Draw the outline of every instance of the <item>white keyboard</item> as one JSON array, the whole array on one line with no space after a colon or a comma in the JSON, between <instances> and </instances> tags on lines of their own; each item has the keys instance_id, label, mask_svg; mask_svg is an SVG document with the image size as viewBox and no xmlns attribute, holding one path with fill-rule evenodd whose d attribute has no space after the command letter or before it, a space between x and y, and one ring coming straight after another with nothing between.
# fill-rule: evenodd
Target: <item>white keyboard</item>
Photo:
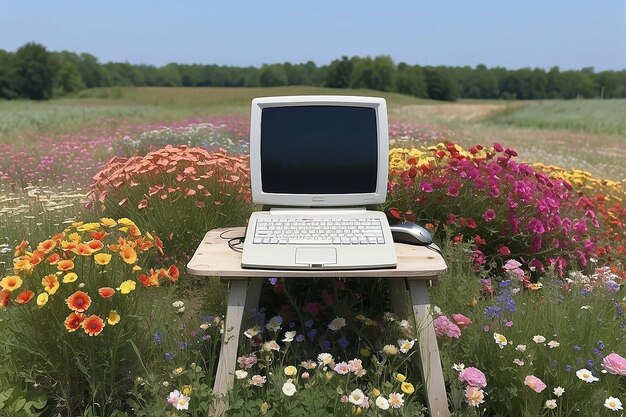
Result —
<instances>
[{"instance_id":1,"label":"white keyboard","mask_svg":"<svg viewBox=\"0 0 626 417\"><path fill-rule=\"evenodd\" d=\"M253 244L302 245L373 245L385 243L380 219L343 219L278 218L276 219L258 219L254 227Z\"/></svg>"}]
</instances>

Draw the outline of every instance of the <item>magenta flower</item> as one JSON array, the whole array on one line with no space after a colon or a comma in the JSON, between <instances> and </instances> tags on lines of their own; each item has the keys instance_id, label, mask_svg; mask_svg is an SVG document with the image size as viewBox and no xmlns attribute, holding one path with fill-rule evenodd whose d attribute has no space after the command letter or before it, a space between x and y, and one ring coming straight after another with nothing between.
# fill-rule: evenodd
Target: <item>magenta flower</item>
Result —
<instances>
[{"instance_id":1,"label":"magenta flower","mask_svg":"<svg viewBox=\"0 0 626 417\"><path fill-rule=\"evenodd\" d=\"M545 230L543 223L538 219L534 217L528 222L527 230L532 233L537 234L542 234L546 231Z\"/></svg>"},{"instance_id":2,"label":"magenta flower","mask_svg":"<svg viewBox=\"0 0 626 417\"><path fill-rule=\"evenodd\" d=\"M433 323L436 335L439 336L445 336L458 339L461 335L461 331L459 327L455 324L450 321L447 316L441 315L434 319Z\"/></svg>"},{"instance_id":3,"label":"magenta flower","mask_svg":"<svg viewBox=\"0 0 626 417\"><path fill-rule=\"evenodd\" d=\"M452 314L452 318L459 328L464 329L469 326L472 322L470 319L462 314Z\"/></svg>"},{"instance_id":4,"label":"magenta flower","mask_svg":"<svg viewBox=\"0 0 626 417\"><path fill-rule=\"evenodd\" d=\"M448 187L447 195L451 196L452 197L458 197L459 193L459 189L458 185L454 184L453 184Z\"/></svg>"},{"instance_id":5,"label":"magenta flower","mask_svg":"<svg viewBox=\"0 0 626 417\"><path fill-rule=\"evenodd\" d=\"M478 369L474 367L469 367L462 370L459 374L459 381L466 382L469 386L478 388L482 388L487 386L486 378L483 372Z\"/></svg>"},{"instance_id":6,"label":"magenta flower","mask_svg":"<svg viewBox=\"0 0 626 417\"><path fill-rule=\"evenodd\" d=\"M488 208L482 216L483 219L487 222L488 222L492 221L496 219L496 215L495 211L491 208Z\"/></svg>"},{"instance_id":7,"label":"magenta flower","mask_svg":"<svg viewBox=\"0 0 626 417\"><path fill-rule=\"evenodd\" d=\"M424 182L420 182L419 186L420 190L425 192L428 193L433 192L433 188L431 184L423 181Z\"/></svg>"}]
</instances>

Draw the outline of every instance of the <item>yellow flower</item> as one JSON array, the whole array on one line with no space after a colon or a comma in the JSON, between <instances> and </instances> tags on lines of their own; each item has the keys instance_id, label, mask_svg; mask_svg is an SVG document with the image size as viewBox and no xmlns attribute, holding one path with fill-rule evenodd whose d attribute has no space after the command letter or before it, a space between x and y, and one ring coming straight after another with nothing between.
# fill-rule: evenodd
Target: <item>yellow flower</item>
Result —
<instances>
[{"instance_id":1,"label":"yellow flower","mask_svg":"<svg viewBox=\"0 0 626 417\"><path fill-rule=\"evenodd\" d=\"M371 391L373 397L377 397L381 395L381 393L379 389L375 388Z\"/></svg>"},{"instance_id":2,"label":"yellow flower","mask_svg":"<svg viewBox=\"0 0 626 417\"><path fill-rule=\"evenodd\" d=\"M60 285L56 276L51 274L44 277L41 282L44 287L44 290L51 295L54 295L58 289Z\"/></svg>"},{"instance_id":3,"label":"yellow flower","mask_svg":"<svg viewBox=\"0 0 626 417\"><path fill-rule=\"evenodd\" d=\"M12 291L18 288L23 284L23 280L18 276L8 276L3 278L0 281L0 287L2 287L2 289Z\"/></svg>"},{"instance_id":4,"label":"yellow flower","mask_svg":"<svg viewBox=\"0 0 626 417\"><path fill-rule=\"evenodd\" d=\"M406 378L406 376L400 373L397 373L395 377L395 379L399 382L405 382Z\"/></svg>"},{"instance_id":5,"label":"yellow flower","mask_svg":"<svg viewBox=\"0 0 626 417\"><path fill-rule=\"evenodd\" d=\"M172 371L172 375L175 376L181 375L183 373L183 369L182 367L178 367Z\"/></svg>"},{"instance_id":6,"label":"yellow flower","mask_svg":"<svg viewBox=\"0 0 626 417\"><path fill-rule=\"evenodd\" d=\"M137 260L137 254L136 252L130 245L126 244L120 248L120 254L124 262L128 264L134 264Z\"/></svg>"},{"instance_id":7,"label":"yellow flower","mask_svg":"<svg viewBox=\"0 0 626 417\"><path fill-rule=\"evenodd\" d=\"M127 280L121 283L119 288L121 294L127 294L135 290L136 286L136 282L131 280Z\"/></svg>"},{"instance_id":8,"label":"yellow flower","mask_svg":"<svg viewBox=\"0 0 626 417\"><path fill-rule=\"evenodd\" d=\"M83 240L82 239L81 235L75 232L72 232L68 237L72 243L79 243Z\"/></svg>"},{"instance_id":9,"label":"yellow flower","mask_svg":"<svg viewBox=\"0 0 626 417\"><path fill-rule=\"evenodd\" d=\"M286 367L285 366L284 373L287 376L293 376L297 374L297 368L294 366L291 365Z\"/></svg>"},{"instance_id":10,"label":"yellow flower","mask_svg":"<svg viewBox=\"0 0 626 417\"><path fill-rule=\"evenodd\" d=\"M361 348L360 350L360 354L364 357L368 357L372 354L371 353L368 348Z\"/></svg>"},{"instance_id":11,"label":"yellow flower","mask_svg":"<svg viewBox=\"0 0 626 417\"><path fill-rule=\"evenodd\" d=\"M191 385L184 385L182 388L182 393L187 396L190 396L192 393L193 389Z\"/></svg>"},{"instance_id":12,"label":"yellow flower","mask_svg":"<svg viewBox=\"0 0 626 417\"><path fill-rule=\"evenodd\" d=\"M129 227L130 226L135 226L135 223L131 220L127 218L122 218L118 220L118 224Z\"/></svg>"},{"instance_id":13,"label":"yellow flower","mask_svg":"<svg viewBox=\"0 0 626 417\"><path fill-rule=\"evenodd\" d=\"M39 294L36 300L37 305L41 308L42 307L48 302L49 298L49 297L48 293L44 292L40 294Z\"/></svg>"},{"instance_id":14,"label":"yellow flower","mask_svg":"<svg viewBox=\"0 0 626 417\"><path fill-rule=\"evenodd\" d=\"M402 382L401 387L401 389L404 393L408 394L412 394L414 391L415 390L413 385L411 383L407 382Z\"/></svg>"},{"instance_id":15,"label":"yellow flower","mask_svg":"<svg viewBox=\"0 0 626 417\"><path fill-rule=\"evenodd\" d=\"M77 228L76 230L80 232L88 232L99 228L100 227L100 223L94 223L87 223L82 225L78 227Z\"/></svg>"},{"instance_id":16,"label":"yellow flower","mask_svg":"<svg viewBox=\"0 0 626 417\"><path fill-rule=\"evenodd\" d=\"M132 268L132 269L134 272L139 271L143 270L142 269L140 266L136 265L135 264Z\"/></svg>"},{"instance_id":17,"label":"yellow flower","mask_svg":"<svg viewBox=\"0 0 626 417\"><path fill-rule=\"evenodd\" d=\"M94 259L97 265L107 265L110 261L112 256L111 254L103 253L99 253L95 255L94 254Z\"/></svg>"},{"instance_id":18,"label":"yellow flower","mask_svg":"<svg viewBox=\"0 0 626 417\"><path fill-rule=\"evenodd\" d=\"M72 272L70 272L64 276L62 282L65 283L71 283L76 281L78 277L76 273Z\"/></svg>"},{"instance_id":19,"label":"yellow flower","mask_svg":"<svg viewBox=\"0 0 626 417\"><path fill-rule=\"evenodd\" d=\"M531 291L535 291L540 289L544 286L543 285L542 283L530 283L528 287Z\"/></svg>"},{"instance_id":20,"label":"yellow flower","mask_svg":"<svg viewBox=\"0 0 626 417\"><path fill-rule=\"evenodd\" d=\"M109 227L109 228L114 226L118 223L113 219L109 218L102 218L101 217L100 222L104 227Z\"/></svg>"},{"instance_id":21,"label":"yellow flower","mask_svg":"<svg viewBox=\"0 0 626 417\"><path fill-rule=\"evenodd\" d=\"M120 320L120 316L117 312L116 310L111 310L108 316L107 320L109 325L113 325L117 324Z\"/></svg>"}]
</instances>

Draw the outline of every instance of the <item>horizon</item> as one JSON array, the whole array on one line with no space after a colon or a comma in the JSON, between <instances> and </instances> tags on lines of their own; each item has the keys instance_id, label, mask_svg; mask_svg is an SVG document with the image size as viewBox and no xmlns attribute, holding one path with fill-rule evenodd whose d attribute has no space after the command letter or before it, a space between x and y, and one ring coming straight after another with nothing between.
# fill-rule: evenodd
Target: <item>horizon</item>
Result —
<instances>
[{"instance_id":1,"label":"horizon","mask_svg":"<svg viewBox=\"0 0 626 417\"><path fill-rule=\"evenodd\" d=\"M196 0L181 4L156 4L143 0L127 4L119 0L114 0L105 8L97 4L72 2L65 0L51 4L40 0L28 3L13 2L4 6L5 23L0 48L12 52L29 41L41 43L50 51L87 52L102 62L126 62L136 65L164 66L169 63L251 67L259 67L264 64L313 62L320 67L344 56L390 56L395 63L425 66L475 66L482 63L489 68L502 67L513 70L526 67L548 69L555 66L565 70L593 67L596 72L626 69L626 25L621 24L626 13L626 2L602 0L590 7L583 1L558 0L545 4L537 0L504 6L494 0L489 0L476 4L416 4L407 0L400 0L392 6L383 7L372 1L347 0L335 5L331 0L320 0L314 4L284 4L277 1L261 4L237 0L227 3L209 4Z\"/></svg>"}]
</instances>

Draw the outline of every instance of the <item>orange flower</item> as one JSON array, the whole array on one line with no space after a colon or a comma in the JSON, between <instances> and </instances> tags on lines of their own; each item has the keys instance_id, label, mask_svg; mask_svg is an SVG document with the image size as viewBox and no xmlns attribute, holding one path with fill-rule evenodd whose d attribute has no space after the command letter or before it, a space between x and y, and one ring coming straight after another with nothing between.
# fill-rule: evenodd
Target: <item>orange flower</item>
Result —
<instances>
[{"instance_id":1,"label":"orange flower","mask_svg":"<svg viewBox=\"0 0 626 417\"><path fill-rule=\"evenodd\" d=\"M14 256L16 257L21 255L28 246L29 244L29 242L25 240L23 240L16 248Z\"/></svg>"},{"instance_id":2,"label":"orange flower","mask_svg":"<svg viewBox=\"0 0 626 417\"><path fill-rule=\"evenodd\" d=\"M76 291L66 299L66 303L71 310L78 312L83 312L88 309L91 303L91 299L88 294L82 291Z\"/></svg>"},{"instance_id":3,"label":"orange flower","mask_svg":"<svg viewBox=\"0 0 626 417\"><path fill-rule=\"evenodd\" d=\"M37 249L42 251L47 254L48 253L53 250L56 246L56 241L49 239L38 244Z\"/></svg>"},{"instance_id":4,"label":"orange flower","mask_svg":"<svg viewBox=\"0 0 626 417\"><path fill-rule=\"evenodd\" d=\"M60 259L60 257L58 253L51 254L46 260L46 262L53 265L57 263Z\"/></svg>"},{"instance_id":5,"label":"orange flower","mask_svg":"<svg viewBox=\"0 0 626 417\"><path fill-rule=\"evenodd\" d=\"M0 293L0 306L2 309L6 309L8 307L10 300L10 293L12 293L8 290L2 290Z\"/></svg>"},{"instance_id":6,"label":"orange flower","mask_svg":"<svg viewBox=\"0 0 626 417\"><path fill-rule=\"evenodd\" d=\"M89 245L88 245L84 243L78 243L75 248L72 249L72 252L78 255L87 256L91 255L93 251L92 250Z\"/></svg>"},{"instance_id":7,"label":"orange flower","mask_svg":"<svg viewBox=\"0 0 626 417\"><path fill-rule=\"evenodd\" d=\"M44 290L49 294L51 295L55 294L58 289L60 285L56 275L51 274L42 278L42 285L44 286Z\"/></svg>"},{"instance_id":8,"label":"orange flower","mask_svg":"<svg viewBox=\"0 0 626 417\"><path fill-rule=\"evenodd\" d=\"M87 244L89 247L93 252L101 250L104 246L104 244L99 240L96 239L89 241Z\"/></svg>"},{"instance_id":9,"label":"orange flower","mask_svg":"<svg viewBox=\"0 0 626 417\"><path fill-rule=\"evenodd\" d=\"M97 240L101 240L109 234L107 232L103 230L104 231L93 231L89 232L89 235L92 239Z\"/></svg>"},{"instance_id":10,"label":"orange flower","mask_svg":"<svg viewBox=\"0 0 626 417\"><path fill-rule=\"evenodd\" d=\"M3 278L0 281L0 286L3 290L12 291L18 288L22 285L23 281L19 276L8 276Z\"/></svg>"},{"instance_id":11,"label":"orange flower","mask_svg":"<svg viewBox=\"0 0 626 417\"><path fill-rule=\"evenodd\" d=\"M64 250L69 251L74 249L77 245L77 243L75 242L62 241L61 244Z\"/></svg>"},{"instance_id":12,"label":"orange flower","mask_svg":"<svg viewBox=\"0 0 626 417\"><path fill-rule=\"evenodd\" d=\"M180 273L176 265L172 264L169 268L168 272L168 276L173 283L175 283L178 281Z\"/></svg>"},{"instance_id":13,"label":"orange flower","mask_svg":"<svg viewBox=\"0 0 626 417\"><path fill-rule=\"evenodd\" d=\"M31 262L33 266L34 266L40 263L44 258L46 254L42 251L40 250L37 250L33 251Z\"/></svg>"},{"instance_id":14,"label":"orange flower","mask_svg":"<svg viewBox=\"0 0 626 417\"><path fill-rule=\"evenodd\" d=\"M91 315L83 321L82 325L86 333L90 336L95 336L99 335L102 331L104 326L104 322L99 316L95 315Z\"/></svg>"},{"instance_id":15,"label":"orange flower","mask_svg":"<svg viewBox=\"0 0 626 417\"><path fill-rule=\"evenodd\" d=\"M120 254L125 262L128 264L132 264L136 262L137 260L137 254L135 250L129 245L127 244L122 247L120 251Z\"/></svg>"},{"instance_id":16,"label":"orange flower","mask_svg":"<svg viewBox=\"0 0 626 417\"><path fill-rule=\"evenodd\" d=\"M73 269L74 267L74 262L71 260L62 260L57 263L57 268L61 271L68 271Z\"/></svg>"},{"instance_id":17,"label":"orange flower","mask_svg":"<svg viewBox=\"0 0 626 417\"><path fill-rule=\"evenodd\" d=\"M98 290L99 294L102 298L111 298L115 293L115 289L114 289L110 287L103 287Z\"/></svg>"},{"instance_id":18,"label":"orange flower","mask_svg":"<svg viewBox=\"0 0 626 417\"><path fill-rule=\"evenodd\" d=\"M82 313L72 312L65 320L65 326L68 331L68 332L72 332L78 329L82 326L82 324L85 319L85 315Z\"/></svg>"},{"instance_id":19,"label":"orange flower","mask_svg":"<svg viewBox=\"0 0 626 417\"><path fill-rule=\"evenodd\" d=\"M18 295L15 301L16 303L21 304L25 304L31 301L34 296L34 292L30 290L26 290Z\"/></svg>"},{"instance_id":20,"label":"orange flower","mask_svg":"<svg viewBox=\"0 0 626 417\"><path fill-rule=\"evenodd\" d=\"M33 266L29 259L20 259L14 263L14 272L17 273L21 271L27 272L31 272L33 268Z\"/></svg>"},{"instance_id":21,"label":"orange flower","mask_svg":"<svg viewBox=\"0 0 626 417\"><path fill-rule=\"evenodd\" d=\"M161 240L158 236L155 236L155 243L159 252L160 252L161 256L164 256L163 248L163 244Z\"/></svg>"}]
</instances>

